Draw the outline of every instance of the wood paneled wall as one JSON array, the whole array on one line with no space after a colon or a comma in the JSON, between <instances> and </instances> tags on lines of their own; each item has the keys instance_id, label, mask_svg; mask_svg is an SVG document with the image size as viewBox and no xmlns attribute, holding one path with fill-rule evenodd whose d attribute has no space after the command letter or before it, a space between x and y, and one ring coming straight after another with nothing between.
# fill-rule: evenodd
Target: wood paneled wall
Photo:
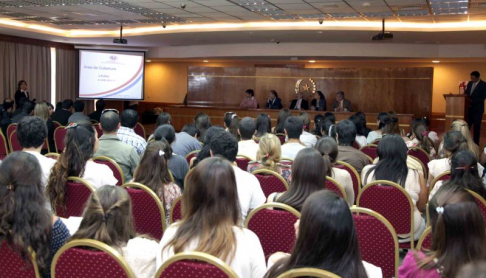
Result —
<instances>
[{"instance_id":1,"label":"wood paneled wall","mask_svg":"<svg viewBox=\"0 0 486 278\"><path fill-rule=\"evenodd\" d=\"M417 117L426 116L430 117L432 100L433 72L433 67L381 68L270 68L248 67L200 67L188 66L188 92L187 97L188 105L200 105L212 107L238 107L244 97L246 89L254 89L256 97L262 109L271 89L277 91L284 107L288 107L291 100L295 98L295 84L300 79L314 79L317 89L323 92L326 98L329 109L336 96L336 91L344 91L346 96L353 104L354 109L372 113L393 110L401 114L413 114ZM305 96L309 101L314 97L310 92L305 92Z\"/></svg>"}]
</instances>

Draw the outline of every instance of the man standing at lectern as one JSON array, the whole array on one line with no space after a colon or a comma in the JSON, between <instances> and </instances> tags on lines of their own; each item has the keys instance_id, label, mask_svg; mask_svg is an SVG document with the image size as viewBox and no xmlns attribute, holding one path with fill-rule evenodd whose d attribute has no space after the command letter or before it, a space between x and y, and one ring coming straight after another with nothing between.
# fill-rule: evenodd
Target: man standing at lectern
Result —
<instances>
[{"instance_id":1,"label":"man standing at lectern","mask_svg":"<svg viewBox=\"0 0 486 278\"><path fill-rule=\"evenodd\" d=\"M482 116L484 112L484 102L486 98L486 83L480 79L480 73L477 71L473 71L470 75L472 81L468 82L465 94L469 96L471 101L470 103L468 119L467 120L469 127L473 126L474 136L474 142L479 145Z\"/></svg>"}]
</instances>

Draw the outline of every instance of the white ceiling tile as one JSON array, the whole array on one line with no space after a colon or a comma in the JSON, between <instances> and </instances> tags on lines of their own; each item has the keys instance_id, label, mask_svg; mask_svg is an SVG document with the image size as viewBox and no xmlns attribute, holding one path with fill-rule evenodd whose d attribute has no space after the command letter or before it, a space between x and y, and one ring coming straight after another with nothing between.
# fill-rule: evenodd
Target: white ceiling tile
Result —
<instances>
[{"instance_id":1,"label":"white ceiling tile","mask_svg":"<svg viewBox=\"0 0 486 278\"><path fill-rule=\"evenodd\" d=\"M215 10L211 8L199 6L200 7L191 7L189 6L185 8L185 11L192 12L214 12Z\"/></svg>"},{"instance_id":2,"label":"white ceiling tile","mask_svg":"<svg viewBox=\"0 0 486 278\"><path fill-rule=\"evenodd\" d=\"M311 9L313 10L288 10L288 12L295 14L318 14L322 13L322 12L316 9Z\"/></svg>"},{"instance_id":3,"label":"white ceiling tile","mask_svg":"<svg viewBox=\"0 0 486 278\"><path fill-rule=\"evenodd\" d=\"M202 5L211 7L228 6L233 6L234 4L225 0L195 0L193 1ZM296 0L292 0L294 1Z\"/></svg>"},{"instance_id":4,"label":"white ceiling tile","mask_svg":"<svg viewBox=\"0 0 486 278\"><path fill-rule=\"evenodd\" d=\"M152 2L150 3L132 3L135 5L151 9L157 9L170 8L172 7L165 4L156 2Z\"/></svg>"},{"instance_id":5,"label":"white ceiling tile","mask_svg":"<svg viewBox=\"0 0 486 278\"><path fill-rule=\"evenodd\" d=\"M246 11L248 10L242 7L237 5L232 5L234 6L222 6L214 7L215 10L217 10L225 12L235 12L242 11Z\"/></svg>"},{"instance_id":6,"label":"white ceiling tile","mask_svg":"<svg viewBox=\"0 0 486 278\"><path fill-rule=\"evenodd\" d=\"M300 3L302 4L280 4L276 6L283 10L307 10L312 9L312 6L309 5L305 3Z\"/></svg>"},{"instance_id":7,"label":"white ceiling tile","mask_svg":"<svg viewBox=\"0 0 486 278\"><path fill-rule=\"evenodd\" d=\"M301 0L268 0L266 1L272 3L277 4L301 4L304 2Z\"/></svg>"},{"instance_id":8,"label":"white ceiling tile","mask_svg":"<svg viewBox=\"0 0 486 278\"><path fill-rule=\"evenodd\" d=\"M391 6L396 6L413 5L427 5L427 1L425 0L386 0L387 4Z\"/></svg>"}]
</instances>

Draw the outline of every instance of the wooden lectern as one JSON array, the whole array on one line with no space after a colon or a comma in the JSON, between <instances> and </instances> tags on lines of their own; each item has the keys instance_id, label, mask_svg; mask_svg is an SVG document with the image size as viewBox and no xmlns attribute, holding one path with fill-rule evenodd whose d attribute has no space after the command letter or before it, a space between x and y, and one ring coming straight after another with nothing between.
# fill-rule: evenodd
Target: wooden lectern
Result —
<instances>
[{"instance_id":1,"label":"wooden lectern","mask_svg":"<svg viewBox=\"0 0 486 278\"><path fill-rule=\"evenodd\" d=\"M443 94L446 101L446 105L445 128L445 132L449 131L454 120L461 119L467 122L468 110L470 103L470 99L468 95L462 94Z\"/></svg>"}]
</instances>

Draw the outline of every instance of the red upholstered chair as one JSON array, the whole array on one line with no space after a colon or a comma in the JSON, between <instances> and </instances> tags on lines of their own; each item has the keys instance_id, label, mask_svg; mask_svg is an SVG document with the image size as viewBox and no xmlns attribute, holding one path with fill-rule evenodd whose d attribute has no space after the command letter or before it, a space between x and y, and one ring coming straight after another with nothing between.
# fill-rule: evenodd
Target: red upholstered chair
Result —
<instances>
[{"instance_id":1,"label":"red upholstered chair","mask_svg":"<svg viewBox=\"0 0 486 278\"><path fill-rule=\"evenodd\" d=\"M178 221L182 219L182 206L181 208L182 202L182 195L178 197L173 203L170 210L170 217L169 219L171 224Z\"/></svg>"},{"instance_id":2,"label":"red upholstered chair","mask_svg":"<svg viewBox=\"0 0 486 278\"><path fill-rule=\"evenodd\" d=\"M478 194L477 193L470 190L467 191L475 198L476 203L477 203L480 210L482 214L485 221L485 226L486 224L486 202L484 198L483 198Z\"/></svg>"},{"instance_id":3,"label":"red upholstered chair","mask_svg":"<svg viewBox=\"0 0 486 278\"><path fill-rule=\"evenodd\" d=\"M254 232L258 237L260 241L266 258L276 252L282 252L291 253L293 247L296 239L294 225L297 220L300 219L300 213L293 208L287 205L279 203L267 203L251 211L245 221L245 227Z\"/></svg>"},{"instance_id":4,"label":"red upholstered chair","mask_svg":"<svg viewBox=\"0 0 486 278\"><path fill-rule=\"evenodd\" d=\"M252 159L246 156L242 155L237 155L236 160L237 161L235 161L238 167L239 168L244 171L246 172L248 169L248 165L251 160L252 162Z\"/></svg>"},{"instance_id":5,"label":"red upholstered chair","mask_svg":"<svg viewBox=\"0 0 486 278\"><path fill-rule=\"evenodd\" d=\"M429 195L435 186L438 181L445 181L450 180L451 176L451 172L450 171L446 171L444 172L438 176L434 178L429 187L429 192L428 190Z\"/></svg>"},{"instance_id":6,"label":"red upholstered chair","mask_svg":"<svg viewBox=\"0 0 486 278\"><path fill-rule=\"evenodd\" d=\"M55 255L51 267L51 273L53 278L66 278L79 277L102 278L131 278L135 277L134 273L120 254L113 248L101 242L89 239L74 240L64 245Z\"/></svg>"},{"instance_id":7,"label":"red upholstered chair","mask_svg":"<svg viewBox=\"0 0 486 278\"><path fill-rule=\"evenodd\" d=\"M51 152L48 141L47 137L44 141L44 143L42 147L42 150L47 150L48 153Z\"/></svg>"},{"instance_id":8,"label":"red upholstered chair","mask_svg":"<svg viewBox=\"0 0 486 278\"><path fill-rule=\"evenodd\" d=\"M325 185L326 183L326 189L327 189L336 193L345 200L347 201L347 195L344 189L337 181L332 178L328 176L326 176L326 180Z\"/></svg>"},{"instance_id":9,"label":"red upholstered chair","mask_svg":"<svg viewBox=\"0 0 486 278\"><path fill-rule=\"evenodd\" d=\"M28 259L29 263L27 263L21 255L13 250L16 247L12 246L8 246L7 242L8 241L4 239L0 244L0 277L31 278L40 278L40 276L37 264L35 260L35 253L29 254Z\"/></svg>"},{"instance_id":10,"label":"red upholstered chair","mask_svg":"<svg viewBox=\"0 0 486 278\"><path fill-rule=\"evenodd\" d=\"M286 165L292 166L293 162L293 160L291 159L286 158L282 158L280 162L281 164Z\"/></svg>"},{"instance_id":11,"label":"red upholstered chair","mask_svg":"<svg viewBox=\"0 0 486 278\"><path fill-rule=\"evenodd\" d=\"M68 177L68 180L66 184L65 201L65 207L57 206L55 208L55 214L60 217L67 218L71 216L82 216L85 206L91 195L95 191L94 187L84 180L78 177Z\"/></svg>"},{"instance_id":12,"label":"red upholstered chair","mask_svg":"<svg viewBox=\"0 0 486 278\"><path fill-rule=\"evenodd\" d=\"M7 128L7 139L9 139L12 132L17 129L17 124L15 123L10 124Z\"/></svg>"},{"instance_id":13,"label":"red upholstered chair","mask_svg":"<svg viewBox=\"0 0 486 278\"><path fill-rule=\"evenodd\" d=\"M17 135L17 131L15 130L14 129L11 133L9 138L10 152L19 151L20 151L23 149L19 142L18 143Z\"/></svg>"},{"instance_id":14,"label":"red upholstered chair","mask_svg":"<svg viewBox=\"0 0 486 278\"><path fill-rule=\"evenodd\" d=\"M53 121L54 129L55 129L62 126L59 122L55 121Z\"/></svg>"},{"instance_id":15,"label":"red upholstered chair","mask_svg":"<svg viewBox=\"0 0 486 278\"><path fill-rule=\"evenodd\" d=\"M99 139L103 134L103 132L99 124L93 124L93 126L97 132L97 135Z\"/></svg>"},{"instance_id":16,"label":"red upholstered chair","mask_svg":"<svg viewBox=\"0 0 486 278\"><path fill-rule=\"evenodd\" d=\"M416 247L416 250L421 251L425 251L430 250L432 243L432 236L431 231L432 231L431 227L427 227L424 231L419 240Z\"/></svg>"},{"instance_id":17,"label":"red upholstered chair","mask_svg":"<svg viewBox=\"0 0 486 278\"><path fill-rule=\"evenodd\" d=\"M356 206L370 209L380 214L391 223L397 234L410 234L410 238L414 239L414 205L408 193L399 185L393 182L380 180L369 183L365 186L360 193L357 199ZM414 244L413 240L410 242L400 243L399 246L402 249L414 249Z\"/></svg>"},{"instance_id":18,"label":"red upholstered chair","mask_svg":"<svg viewBox=\"0 0 486 278\"><path fill-rule=\"evenodd\" d=\"M117 180L118 181L116 185L122 186L125 182L124 178L124 174L117 162L112 159L108 157L102 156L96 156L98 157L93 157L93 161L96 163L105 165L109 167L112 171L114 176Z\"/></svg>"},{"instance_id":19,"label":"red upholstered chair","mask_svg":"<svg viewBox=\"0 0 486 278\"><path fill-rule=\"evenodd\" d=\"M408 152L408 155L416 158L421 161L425 171L424 173L427 177L428 169L428 163L430 162L430 158L428 153L424 150L422 148L416 147L412 147L414 148L410 148Z\"/></svg>"},{"instance_id":20,"label":"red upholstered chair","mask_svg":"<svg viewBox=\"0 0 486 278\"><path fill-rule=\"evenodd\" d=\"M286 135L282 133L276 133L278 134L274 134L279 138L281 145L285 144Z\"/></svg>"},{"instance_id":21,"label":"red upholstered chair","mask_svg":"<svg viewBox=\"0 0 486 278\"><path fill-rule=\"evenodd\" d=\"M263 192L266 198L273 193L278 192L278 193L288 191L289 186L286 180L279 174L273 171L268 170L264 169L260 169L252 172L252 173L258 179Z\"/></svg>"},{"instance_id":22,"label":"red upholstered chair","mask_svg":"<svg viewBox=\"0 0 486 278\"><path fill-rule=\"evenodd\" d=\"M372 144L368 144L368 145L361 147L360 150L361 151L373 159L376 159L377 157L377 145Z\"/></svg>"},{"instance_id":23,"label":"red upholstered chair","mask_svg":"<svg viewBox=\"0 0 486 278\"><path fill-rule=\"evenodd\" d=\"M238 278L237 274L224 262L218 258L201 252L197 252L183 252L175 255L162 264L155 274L155 278L177 278L198 277L207 278L205 277L224 278Z\"/></svg>"},{"instance_id":24,"label":"red upholstered chair","mask_svg":"<svg viewBox=\"0 0 486 278\"><path fill-rule=\"evenodd\" d=\"M65 147L65 138L67 131L64 126L59 126L61 127L56 128L54 132L54 140L56 149L58 153L62 153Z\"/></svg>"},{"instance_id":25,"label":"red upholstered chair","mask_svg":"<svg viewBox=\"0 0 486 278\"><path fill-rule=\"evenodd\" d=\"M374 145L378 145L381 140L381 137L380 139L377 139L371 143Z\"/></svg>"},{"instance_id":26,"label":"red upholstered chair","mask_svg":"<svg viewBox=\"0 0 486 278\"><path fill-rule=\"evenodd\" d=\"M58 153L48 153L43 156L53 159L58 160L60 156Z\"/></svg>"},{"instance_id":27,"label":"red upholstered chair","mask_svg":"<svg viewBox=\"0 0 486 278\"><path fill-rule=\"evenodd\" d=\"M384 278L398 277L399 254L398 239L395 231L389 221L388 221L380 214L368 209L362 208L351 208L351 212L352 212L359 244L361 255L363 260L381 268Z\"/></svg>"},{"instance_id":28,"label":"red upholstered chair","mask_svg":"<svg viewBox=\"0 0 486 278\"><path fill-rule=\"evenodd\" d=\"M295 268L297 269L292 269L285 272L278 276L277 278L286 278L303 277L307 277L328 278L340 278L340 276L339 276L327 271L315 268Z\"/></svg>"},{"instance_id":29,"label":"red upholstered chair","mask_svg":"<svg viewBox=\"0 0 486 278\"><path fill-rule=\"evenodd\" d=\"M126 189L132 201L132 211L135 224L135 229L138 234L145 234L149 235L155 239L160 240L166 227L166 214L162 203L158 196L149 188L142 184L138 183L127 183L122 186Z\"/></svg>"},{"instance_id":30,"label":"red upholstered chair","mask_svg":"<svg viewBox=\"0 0 486 278\"><path fill-rule=\"evenodd\" d=\"M201 150L196 150L194 151L193 151L187 154L186 156L186 160L189 165L191 161L191 160L196 157L197 157L197 156L200 151Z\"/></svg>"},{"instance_id":31,"label":"red upholstered chair","mask_svg":"<svg viewBox=\"0 0 486 278\"><path fill-rule=\"evenodd\" d=\"M334 167L345 170L350 174L352 181L353 185L353 189L355 197L354 203L356 203L357 195L358 197L360 190L361 192L361 180L360 176L354 167L347 163L342 161L337 161Z\"/></svg>"},{"instance_id":32,"label":"red upholstered chair","mask_svg":"<svg viewBox=\"0 0 486 278\"><path fill-rule=\"evenodd\" d=\"M0 160L2 160L3 161L9 153L9 150L7 145L7 141L5 137L1 131L0 133Z\"/></svg>"},{"instance_id":33,"label":"red upholstered chair","mask_svg":"<svg viewBox=\"0 0 486 278\"><path fill-rule=\"evenodd\" d=\"M144 129L143 125L138 122L137 121L136 127L135 125L134 131L136 134L140 136L146 140L147 137L146 136L145 127Z\"/></svg>"},{"instance_id":34,"label":"red upholstered chair","mask_svg":"<svg viewBox=\"0 0 486 278\"><path fill-rule=\"evenodd\" d=\"M352 147L359 150L360 148L360 146L358 142L356 141L354 141Z\"/></svg>"}]
</instances>

